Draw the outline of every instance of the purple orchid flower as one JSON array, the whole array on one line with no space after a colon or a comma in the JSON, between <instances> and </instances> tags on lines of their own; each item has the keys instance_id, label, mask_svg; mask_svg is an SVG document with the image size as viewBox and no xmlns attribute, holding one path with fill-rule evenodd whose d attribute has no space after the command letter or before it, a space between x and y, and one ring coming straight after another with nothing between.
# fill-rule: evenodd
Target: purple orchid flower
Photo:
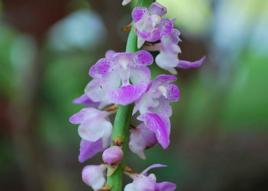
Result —
<instances>
[{"instance_id":1,"label":"purple orchid flower","mask_svg":"<svg viewBox=\"0 0 268 191\"><path fill-rule=\"evenodd\" d=\"M181 50L178 44L180 42L180 38L179 37L180 33L177 29L173 29L171 33L167 35L163 35L161 39L161 42L159 46L160 52L156 57L155 60L156 64L161 68L168 71L173 74L176 74L176 68L179 62L178 54L181 53Z\"/></svg>"},{"instance_id":2,"label":"purple orchid flower","mask_svg":"<svg viewBox=\"0 0 268 191\"><path fill-rule=\"evenodd\" d=\"M105 184L106 180L105 176L105 172L107 168L105 165L87 165L89 166L85 166L82 171L82 179L84 183L91 187L95 191L101 189Z\"/></svg>"},{"instance_id":3,"label":"purple orchid flower","mask_svg":"<svg viewBox=\"0 0 268 191\"><path fill-rule=\"evenodd\" d=\"M179 100L180 94L179 88L174 84L171 83L176 80L176 76L163 74L162 75L158 75L155 80L151 81L146 91L140 99L136 101L133 113L135 113L138 111L142 114L149 112L147 111L158 113L161 115L165 115L168 117L170 117L172 113L170 102L175 102Z\"/></svg>"},{"instance_id":4,"label":"purple orchid flower","mask_svg":"<svg viewBox=\"0 0 268 191\"><path fill-rule=\"evenodd\" d=\"M149 130L144 124L145 123L142 123L135 128L130 130L130 136L129 147L132 152L136 154L141 158L144 159L146 158L144 152L144 150L149 148L153 146L157 143L157 140L155 135L153 131Z\"/></svg>"},{"instance_id":5,"label":"purple orchid flower","mask_svg":"<svg viewBox=\"0 0 268 191\"><path fill-rule=\"evenodd\" d=\"M174 183L170 182L159 182L161 183L156 182L156 178L154 174L147 174L148 171L154 168L165 167L165 165L157 164L153 164L155 165L152 165L146 169L141 173L132 175L133 182L125 186L124 191L173 191L176 189L176 185Z\"/></svg>"},{"instance_id":6,"label":"purple orchid flower","mask_svg":"<svg viewBox=\"0 0 268 191\"><path fill-rule=\"evenodd\" d=\"M147 8L139 7L134 8L132 12L132 17L134 24L135 30L137 34L138 38L138 48L141 48L145 41L151 42L155 42L161 39L162 36L171 33L173 28L173 21L169 19L162 18L167 12L166 8L158 3L154 2L147 10Z\"/></svg>"},{"instance_id":7,"label":"purple orchid flower","mask_svg":"<svg viewBox=\"0 0 268 191\"><path fill-rule=\"evenodd\" d=\"M79 124L78 132L80 136L82 139L87 141L94 142L99 141L97 140L102 139L103 145L108 145L109 143L112 131L112 125L110 121L108 121L108 118L109 112L103 111L93 108L84 108L77 113L71 116L69 120L73 124Z\"/></svg>"},{"instance_id":8,"label":"purple orchid flower","mask_svg":"<svg viewBox=\"0 0 268 191\"><path fill-rule=\"evenodd\" d=\"M180 95L180 91L176 85L171 83L176 80L176 77L171 75L158 75L156 79L151 82L147 90L144 94L136 103L134 109L134 113L139 111L141 115L137 119L143 122L147 129L154 133L158 142L164 149L168 147L170 140L169 141L170 133L170 122L169 118L172 113L172 109L170 105L170 102L178 101ZM136 149L131 149L134 150Z\"/></svg>"},{"instance_id":9,"label":"purple orchid flower","mask_svg":"<svg viewBox=\"0 0 268 191\"><path fill-rule=\"evenodd\" d=\"M105 58L100 59L96 64L91 67L89 74L93 79L87 86L85 92L87 96L95 102L101 102L101 105L106 105L112 103L124 105L130 104L139 99L142 94L146 91L151 75L148 66L153 63L153 58L151 54L146 51L142 50L135 53L117 53L112 51L108 51Z\"/></svg>"}]
</instances>

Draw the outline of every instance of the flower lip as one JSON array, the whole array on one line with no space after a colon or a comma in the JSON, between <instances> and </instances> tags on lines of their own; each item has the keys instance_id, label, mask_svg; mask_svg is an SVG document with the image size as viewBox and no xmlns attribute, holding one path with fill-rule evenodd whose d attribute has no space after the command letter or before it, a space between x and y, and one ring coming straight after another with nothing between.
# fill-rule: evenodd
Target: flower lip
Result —
<instances>
[{"instance_id":1,"label":"flower lip","mask_svg":"<svg viewBox=\"0 0 268 191\"><path fill-rule=\"evenodd\" d=\"M143 114L138 117L138 120L143 121L146 127L153 132L154 132L157 139L157 140L162 147L162 148L166 149L169 145L170 141L169 136L170 138L170 122L168 117L163 114L161 115L156 113L150 112L146 112L148 113Z\"/></svg>"}]
</instances>

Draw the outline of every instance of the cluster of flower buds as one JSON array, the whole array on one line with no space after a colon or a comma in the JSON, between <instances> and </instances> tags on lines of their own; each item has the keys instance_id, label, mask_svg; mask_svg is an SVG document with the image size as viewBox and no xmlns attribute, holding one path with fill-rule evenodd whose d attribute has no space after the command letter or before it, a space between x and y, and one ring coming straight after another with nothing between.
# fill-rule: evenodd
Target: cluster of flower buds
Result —
<instances>
[{"instance_id":1,"label":"cluster of flower buds","mask_svg":"<svg viewBox=\"0 0 268 191\"><path fill-rule=\"evenodd\" d=\"M114 114L118 106L135 105L132 114L136 118L139 123L136 127L130 128L129 144L129 149L143 159L145 159L144 150L158 144L165 150L170 144L170 135L171 129L170 118L172 114L171 103L179 100L180 95L180 91L178 87L175 83L177 69L182 69L195 68L203 64L204 58L193 62L183 60L179 60L178 55L181 51L178 44L180 41L180 32L174 28L174 19L169 19L164 17L167 12L166 8L158 3L152 3L149 8L139 7L134 8L132 12L132 17L134 30L137 36L137 52L132 53L128 52L121 52L107 51L105 57L100 59L90 68L89 73L92 79L85 88L85 93L74 101L75 104L82 104L86 107L69 118L72 124L79 124L78 132L81 138L79 160L80 162L84 162L94 156L99 152L103 152L102 157L104 164L98 165L89 165L84 168L82 172L82 178L84 182L95 190L97 190L107 187L107 168L110 166L117 166L121 161L124 154L121 144L115 144L112 140L113 126L108 117ZM133 180L133 182L125 186L125 191L172 191L176 189L175 184L168 182L163 182L157 183L156 178L154 174L147 174L148 170L157 167L163 167L163 165L153 165L140 174L128 172L127 173ZM160 74L153 79L151 75L150 65L156 65L152 67L159 67L167 73ZM152 52L159 52L154 59ZM129 1L124 0L122 4L128 3Z\"/></svg>"}]
</instances>

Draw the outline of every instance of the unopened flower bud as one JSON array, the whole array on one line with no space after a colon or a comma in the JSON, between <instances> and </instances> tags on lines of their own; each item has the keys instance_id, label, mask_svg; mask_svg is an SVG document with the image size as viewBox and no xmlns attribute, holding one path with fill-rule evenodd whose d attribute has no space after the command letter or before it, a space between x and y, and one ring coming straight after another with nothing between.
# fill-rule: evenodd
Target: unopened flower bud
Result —
<instances>
[{"instance_id":1,"label":"unopened flower bud","mask_svg":"<svg viewBox=\"0 0 268 191\"><path fill-rule=\"evenodd\" d=\"M113 146L107 149L103 152L102 158L104 162L111 165L116 164L118 164L121 160L123 156L123 152L121 148L122 147L117 146Z\"/></svg>"}]
</instances>

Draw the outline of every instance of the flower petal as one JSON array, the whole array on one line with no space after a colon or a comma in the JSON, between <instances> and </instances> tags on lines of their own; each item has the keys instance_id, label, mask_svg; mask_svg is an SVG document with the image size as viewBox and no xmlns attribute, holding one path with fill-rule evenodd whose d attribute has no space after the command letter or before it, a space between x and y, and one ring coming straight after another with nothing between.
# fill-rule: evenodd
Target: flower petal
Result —
<instances>
[{"instance_id":1,"label":"flower petal","mask_svg":"<svg viewBox=\"0 0 268 191\"><path fill-rule=\"evenodd\" d=\"M81 96L74 99L73 102L75 104L82 104L89 107L98 107L99 103L97 102L95 102L91 99L85 94L81 95Z\"/></svg>"},{"instance_id":2,"label":"flower petal","mask_svg":"<svg viewBox=\"0 0 268 191\"><path fill-rule=\"evenodd\" d=\"M90 141L96 141L104 136L105 133L106 135L106 132L111 132L112 126L111 122L108 121L100 118L92 118L82 122L79 127L78 130L79 135L82 139Z\"/></svg>"},{"instance_id":3,"label":"flower petal","mask_svg":"<svg viewBox=\"0 0 268 191\"><path fill-rule=\"evenodd\" d=\"M85 90L85 94L94 101L97 102L101 102L102 105L106 105L111 103L109 101L107 98L109 92L118 88L119 87L121 82L120 77L117 73L113 72L114 73L110 73L104 77L100 79L94 79L89 82Z\"/></svg>"},{"instance_id":4,"label":"flower petal","mask_svg":"<svg viewBox=\"0 0 268 191\"><path fill-rule=\"evenodd\" d=\"M151 111L159 114L165 116L170 117L172 114L172 107L170 105L170 101L162 97L158 100L158 104L157 107L153 108Z\"/></svg>"},{"instance_id":5,"label":"flower petal","mask_svg":"<svg viewBox=\"0 0 268 191\"><path fill-rule=\"evenodd\" d=\"M92 66L91 67L89 71L89 75L94 78L99 78L104 76L109 72L110 66L111 64L109 60L105 58L101 58L103 59L100 59L97 63Z\"/></svg>"},{"instance_id":6,"label":"flower petal","mask_svg":"<svg viewBox=\"0 0 268 191\"><path fill-rule=\"evenodd\" d=\"M176 74L177 73L175 69L174 68L179 65L178 64L179 61L176 54L174 54L167 52L161 52L156 56L155 60L156 64L161 68L168 71L173 74Z\"/></svg>"},{"instance_id":7,"label":"flower petal","mask_svg":"<svg viewBox=\"0 0 268 191\"><path fill-rule=\"evenodd\" d=\"M155 191L156 182L155 177L149 176L140 175L135 179L134 179L133 183L136 190L137 191Z\"/></svg>"},{"instance_id":8,"label":"flower petal","mask_svg":"<svg viewBox=\"0 0 268 191\"><path fill-rule=\"evenodd\" d=\"M141 50L135 53L135 59L137 64L146 65L151 65L153 62L153 57L149 52L144 50Z\"/></svg>"},{"instance_id":9,"label":"flower petal","mask_svg":"<svg viewBox=\"0 0 268 191\"><path fill-rule=\"evenodd\" d=\"M157 141L154 133L145 127L145 126L143 123L141 124L135 128L130 130L131 132L130 136L129 147L131 151L139 156L140 158L145 159L145 157L144 150L151 147L157 143Z\"/></svg>"},{"instance_id":10,"label":"flower petal","mask_svg":"<svg viewBox=\"0 0 268 191\"><path fill-rule=\"evenodd\" d=\"M154 164L152 165L151 165L144 170L143 170L142 174L146 175L148 172L149 171L155 168L160 168L167 167L167 165L161 164Z\"/></svg>"},{"instance_id":11,"label":"flower petal","mask_svg":"<svg viewBox=\"0 0 268 191\"><path fill-rule=\"evenodd\" d=\"M156 184L156 190L154 191L175 191L176 189L176 184L175 184L171 182L161 182Z\"/></svg>"},{"instance_id":12,"label":"flower petal","mask_svg":"<svg viewBox=\"0 0 268 191\"><path fill-rule=\"evenodd\" d=\"M131 71L130 76L130 80L132 84L139 84L143 83L148 84L150 81L151 77L151 73L149 68L144 66L137 66L139 67L132 68Z\"/></svg>"},{"instance_id":13,"label":"flower petal","mask_svg":"<svg viewBox=\"0 0 268 191\"><path fill-rule=\"evenodd\" d=\"M178 101L178 100L180 96L180 91L177 85L173 84L169 84L167 88L167 98L169 101L173 101L174 102Z\"/></svg>"},{"instance_id":14,"label":"flower petal","mask_svg":"<svg viewBox=\"0 0 268 191\"><path fill-rule=\"evenodd\" d=\"M160 23L160 26L161 36L165 35L169 35L172 34L174 27L173 29L174 25L173 27L173 21L169 19L162 19Z\"/></svg>"},{"instance_id":15,"label":"flower petal","mask_svg":"<svg viewBox=\"0 0 268 191\"><path fill-rule=\"evenodd\" d=\"M134 22L136 22L140 20L146 12L148 12L146 8L139 7L135 7L132 12L132 18Z\"/></svg>"},{"instance_id":16,"label":"flower petal","mask_svg":"<svg viewBox=\"0 0 268 191\"><path fill-rule=\"evenodd\" d=\"M149 8L149 11L151 14L155 14L160 16L164 16L167 12L167 11L166 7L165 7L160 4L156 2L154 4L153 2Z\"/></svg>"},{"instance_id":17,"label":"flower petal","mask_svg":"<svg viewBox=\"0 0 268 191\"><path fill-rule=\"evenodd\" d=\"M176 80L177 79L176 76L172 75L162 74L160 75L158 75L155 80L157 83L170 83Z\"/></svg>"},{"instance_id":18,"label":"flower petal","mask_svg":"<svg viewBox=\"0 0 268 191\"><path fill-rule=\"evenodd\" d=\"M190 62L192 61L180 60L177 66L177 68L184 69L188 69L197 68L201 66L204 62L204 61L206 58L205 56L200 59L195 61Z\"/></svg>"},{"instance_id":19,"label":"flower petal","mask_svg":"<svg viewBox=\"0 0 268 191\"><path fill-rule=\"evenodd\" d=\"M85 166L82 171L82 179L85 184L92 187L94 191L101 189L104 185L106 181L105 178L104 171L105 173L106 167L103 165L87 165L89 166Z\"/></svg>"},{"instance_id":20,"label":"flower petal","mask_svg":"<svg viewBox=\"0 0 268 191\"><path fill-rule=\"evenodd\" d=\"M109 95L110 100L114 103L118 104L125 105L132 103L141 97L141 95L145 92L147 88L147 84L140 84L136 85L130 85L124 86L116 90L112 91Z\"/></svg>"},{"instance_id":21,"label":"flower petal","mask_svg":"<svg viewBox=\"0 0 268 191\"><path fill-rule=\"evenodd\" d=\"M126 185L124 189L124 191L137 191L133 183L130 183Z\"/></svg>"},{"instance_id":22,"label":"flower petal","mask_svg":"<svg viewBox=\"0 0 268 191\"><path fill-rule=\"evenodd\" d=\"M102 143L102 140L100 139L95 142L87 141L82 139L80 143L80 147L79 162L81 162L81 163L91 158L97 154L98 153L104 150Z\"/></svg>"},{"instance_id":23,"label":"flower petal","mask_svg":"<svg viewBox=\"0 0 268 191\"><path fill-rule=\"evenodd\" d=\"M78 112L72 115L69 119L70 123L75 124L80 124L85 118L88 110L87 109L83 109Z\"/></svg>"},{"instance_id":24,"label":"flower petal","mask_svg":"<svg viewBox=\"0 0 268 191\"><path fill-rule=\"evenodd\" d=\"M158 141L161 146L165 149L169 146L170 140L169 141L170 133L170 123L169 118L163 115L161 117L159 114L151 112L149 112L139 116L138 119L139 120L143 121L148 129L154 132Z\"/></svg>"}]
</instances>

